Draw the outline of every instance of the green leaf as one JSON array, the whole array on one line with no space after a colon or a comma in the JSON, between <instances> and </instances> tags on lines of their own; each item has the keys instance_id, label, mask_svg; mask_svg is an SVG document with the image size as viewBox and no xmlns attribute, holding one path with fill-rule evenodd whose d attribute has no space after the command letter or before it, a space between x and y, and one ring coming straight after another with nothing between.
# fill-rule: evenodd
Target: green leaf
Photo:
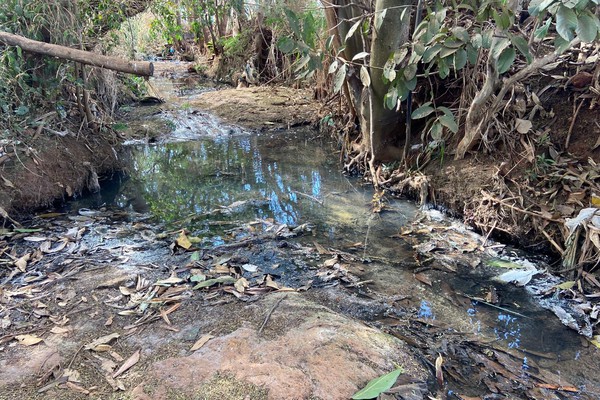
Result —
<instances>
[{"instance_id":1,"label":"green leaf","mask_svg":"<svg viewBox=\"0 0 600 400\"><path fill-rule=\"evenodd\" d=\"M459 50L458 48L453 48L443 47L440 52L439 55L440 58L445 58L453 54Z\"/></svg>"},{"instance_id":2,"label":"green leaf","mask_svg":"<svg viewBox=\"0 0 600 400\"><path fill-rule=\"evenodd\" d=\"M286 54L290 53L296 49L296 45L295 41L288 37L281 37L277 42L277 46L279 50Z\"/></svg>"},{"instance_id":3,"label":"green leaf","mask_svg":"<svg viewBox=\"0 0 600 400\"><path fill-rule=\"evenodd\" d=\"M435 108L432 107L428 105L423 105L412 112L411 117L411 119L420 119L426 117L434 112L435 112Z\"/></svg>"},{"instance_id":4,"label":"green leaf","mask_svg":"<svg viewBox=\"0 0 600 400\"><path fill-rule=\"evenodd\" d=\"M332 47L333 41L335 37L335 35L332 35L328 37L325 43L325 46L326 50L330 50Z\"/></svg>"},{"instance_id":5,"label":"green leaf","mask_svg":"<svg viewBox=\"0 0 600 400\"><path fill-rule=\"evenodd\" d=\"M456 38L465 43L470 41L470 37L467 30L465 28L461 27L455 27L451 29L452 34L456 37Z\"/></svg>"},{"instance_id":6,"label":"green leaf","mask_svg":"<svg viewBox=\"0 0 600 400\"><path fill-rule=\"evenodd\" d=\"M301 37L301 33L300 22L296 14L290 9L286 7L284 10L285 13L291 28L294 34L299 38Z\"/></svg>"},{"instance_id":7,"label":"green leaf","mask_svg":"<svg viewBox=\"0 0 600 400\"><path fill-rule=\"evenodd\" d=\"M338 93L340 90L345 80L346 76L347 68L346 64L343 64L339 69L335 76L334 81L334 93Z\"/></svg>"},{"instance_id":8,"label":"green leaf","mask_svg":"<svg viewBox=\"0 0 600 400\"><path fill-rule=\"evenodd\" d=\"M479 52L476 48L469 44L466 47L468 62L474 65L477 63Z\"/></svg>"},{"instance_id":9,"label":"green leaf","mask_svg":"<svg viewBox=\"0 0 600 400\"><path fill-rule=\"evenodd\" d=\"M541 39L547 36L548 31L551 24L552 20L550 17L549 19L547 19L545 23L539 27L534 31L534 37L538 39Z\"/></svg>"},{"instance_id":10,"label":"green leaf","mask_svg":"<svg viewBox=\"0 0 600 400\"><path fill-rule=\"evenodd\" d=\"M442 44L436 44L427 48L425 51L423 55L423 62L428 63L432 61L436 55L440 52L442 48Z\"/></svg>"},{"instance_id":11,"label":"green leaf","mask_svg":"<svg viewBox=\"0 0 600 400\"><path fill-rule=\"evenodd\" d=\"M577 16L573 10L568 8L564 6L560 6L556 15L556 29L559 35L566 40L569 41L573 40L574 36L573 30L578 27L578 21Z\"/></svg>"},{"instance_id":12,"label":"green leaf","mask_svg":"<svg viewBox=\"0 0 600 400\"><path fill-rule=\"evenodd\" d=\"M598 29L598 24L597 26L598 19L594 14L593 16L587 15L580 15L577 21L576 33L579 38L584 42L590 43L594 41L597 35Z\"/></svg>"},{"instance_id":13,"label":"green leaf","mask_svg":"<svg viewBox=\"0 0 600 400\"><path fill-rule=\"evenodd\" d=\"M510 47L511 48L507 48L503 51L498 59L498 71L500 74L504 73L508 71L512 65L514 61L516 56L516 52L514 48Z\"/></svg>"},{"instance_id":14,"label":"green leaf","mask_svg":"<svg viewBox=\"0 0 600 400\"><path fill-rule=\"evenodd\" d=\"M523 56L525 56L528 63L529 64L532 60L532 56L530 52L529 45L527 40L521 36L512 35L508 35L512 43Z\"/></svg>"},{"instance_id":15,"label":"green leaf","mask_svg":"<svg viewBox=\"0 0 600 400\"><path fill-rule=\"evenodd\" d=\"M394 110L396 108L398 99L398 91L396 87L392 86L384 96L384 101L386 108L390 110Z\"/></svg>"},{"instance_id":16,"label":"green leaf","mask_svg":"<svg viewBox=\"0 0 600 400\"><path fill-rule=\"evenodd\" d=\"M458 125L455 120L453 116L445 115L444 115L438 118L440 123L454 133L457 133L458 129Z\"/></svg>"},{"instance_id":17,"label":"green leaf","mask_svg":"<svg viewBox=\"0 0 600 400\"><path fill-rule=\"evenodd\" d=\"M498 38L497 40L492 43L491 53L492 57L497 58L501 57L500 56L503 52L510 44L510 43L509 39L505 38Z\"/></svg>"},{"instance_id":18,"label":"green leaf","mask_svg":"<svg viewBox=\"0 0 600 400\"><path fill-rule=\"evenodd\" d=\"M19 233L29 233L40 232L43 230L40 228L16 228L12 231Z\"/></svg>"},{"instance_id":19,"label":"green leaf","mask_svg":"<svg viewBox=\"0 0 600 400\"><path fill-rule=\"evenodd\" d=\"M349 30L345 37L344 41L346 41L352 37L357 29L360 25L362 22L362 20L358 20L358 21L353 24L353 25Z\"/></svg>"},{"instance_id":20,"label":"green leaf","mask_svg":"<svg viewBox=\"0 0 600 400\"><path fill-rule=\"evenodd\" d=\"M372 380L362 389L354 394L352 397L353 400L360 400L377 398L380 394L390 389L394 384L398 378L404 371L400 368L389 373L379 377Z\"/></svg>"},{"instance_id":21,"label":"green leaf","mask_svg":"<svg viewBox=\"0 0 600 400\"><path fill-rule=\"evenodd\" d=\"M198 251L195 251L191 254L190 259L192 261L199 261L200 259L200 255Z\"/></svg>"},{"instance_id":22,"label":"green leaf","mask_svg":"<svg viewBox=\"0 0 600 400\"><path fill-rule=\"evenodd\" d=\"M394 80L396 76L395 65L396 65L393 60L394 59L388 59L384 65L383 70L383 77L389 82L393 81Z\"/></svg>"},{"instance_id":23,"label":"green leaf","mask_svg":"<svg viewBox=\"0 0 600 400\"><path fill-rule=\"evenodd\" d=\"M294 73L296 73L303 69L309 62L311 59L310 54L307 54L299 60L297 62L296 66L294 70Z\"/></svg>"},{"instance_id":24,"label":"green leaf","mask_svg":"<svg viewBox=\"0 0 600 400\"><path fill-rule=\"evenodd\" d=\"M442 135L443 129L442 125L438 122L437 122L432 125L432 127L430 131L430 135L432 139L437 141L442 139Z\"/></svg>"},{"instance_id":25,"label":"green leaf","mask_svg":"<svg viewBox=\"0 0 600 400\"><path fill-rule=\"evenodd\" d=\"M570 46L570 41L564 39L564 38L560 36L556 36L554 43L555 50L557 54L560 54L567 50Z\"/></svg>"},{"instance_id":26,"label":"green leaf","mask_svg":"<svg viewBox=\"0 0 600 400\"><path fill-rule=\"evenodd\" d=\"M413 79L416 75L417 71L417 64L408 64L404 70L403 73L405 80L409 81Z\"/></svg>"},{"instance_id":27,"label":"green leaf","mask_svg":"<svg viewBox=\"0 0 600 400\"><path fill-rule=\"evenodd\" d=\"M232 284L236 282L237 281L234 277L230 276L222 276L220 277L203 281L199 283L192 288L194 290L200 289L212 286L218 284Z\"/></svg>"},{"instance_id":28,"label":"green leaf","mask_svg":"<svg viewBox=\"0 0 600 400\"><path fill-rule=\"evenodd\" d=\"M460 70L465 67L465 66L467 62L467 54L466 50L462 49L458 49L460 50L454 54L452 58L452 65L455 70Z\"/></svg>"},{"instance_id":29,"label":"green leaf","mask_svg":"<svg viewBox=\"0 0 600 400\"><path fill-rule=\"evenodd\" d=\"M476 33L471 39L471 43L474 48L479 49L481 46L482 48L482 40L483 42L482 36L480 33Z\"/></svg>"}]
</instances>

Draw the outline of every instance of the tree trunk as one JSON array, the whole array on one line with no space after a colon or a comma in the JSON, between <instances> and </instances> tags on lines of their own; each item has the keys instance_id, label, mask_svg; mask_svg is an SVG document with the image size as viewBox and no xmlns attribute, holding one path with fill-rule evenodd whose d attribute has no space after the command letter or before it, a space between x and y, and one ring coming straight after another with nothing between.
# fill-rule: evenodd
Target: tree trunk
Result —
<instances>
[{"instance_id":1,"label":"tree trunk","mask_svg":"<svg viewBox=\"0 0 600 400\"><path fill-rule=\"evenodd\" d=\"M73 61L93 66L141 76L152 76L154 69L153 64L149 62L123 60L117 57L112 57L67 47L37 41L9 33L0 31L0 41L11 46L18 46L25 51Z\"/></svg>"},{"instance_id":2,"label":"tree trunk","mask_svg":"<svg viewBox=\"0 0 600 400\"><path fill-rule=\"evenodd\" d=\"M370 95L370 104L364 104L366 100L363 101L363 115L373 112L366 121L372 122L373 126L369 123L362 127L363 135L363 140L370 140L368 144L375 161L387 161L400 160L402 156L402 151L398 144L402 142L405 132L405 126L402 114L394 110L390 110L385 107L384 98L390 87L389 83L385 83L383 79L383 68L392 53L408 41L410 30L410 20L411 10L404 10L412 5L414 1L406 0L378 0L376 4L375 15L387 9L385 16L379 30L374 30L371 46L370 65L371 86Z\"/></svg>"}]
</instances>

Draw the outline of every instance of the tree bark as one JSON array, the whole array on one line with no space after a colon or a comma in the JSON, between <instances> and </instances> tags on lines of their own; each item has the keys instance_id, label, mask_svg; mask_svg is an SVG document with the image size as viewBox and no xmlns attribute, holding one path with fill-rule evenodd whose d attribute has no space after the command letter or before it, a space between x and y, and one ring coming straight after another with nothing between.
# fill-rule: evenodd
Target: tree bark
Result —
<instances>
[{"instance_id":1,"label":"tree bark","mask_svg":"<svg viewBox=\"0 0 600 400\"><path fill-rule=\"evenodd\" d=\"M130 61L115 57L108 56L71 48L37 41L26 38L22 36L0 31L0 42L4 43L11 46L19 46L25 51L69 60L93 66L141 76L152 76L154 71L153 64L149 62L135 61Z\"/></svg>"},{"instance_id":2,"label":"tree bark","mask_svg":"<svg viewBox=\"0 0 600 400\"><path fill-rule=\"evenodd\" d=\"M411 9L405 10L414 3L410 0L378 0L376 4L375 15L387 9L385 16L379 30L374 29L373 38L371 44L370 67L371 85L369 111L373 113L366 121L372 121L373 126L363 126L363 139L369 137L372 156L375 161L389 161L400 160L402 156L402 150L397 144L401 142L405 133L405 126L402 114L394 109L390 110L385 107L384 98L390 87L389 83L384 83L383 68L390 55L408 41L410 30L410 21Z\"/></svg>"}]
</instances>

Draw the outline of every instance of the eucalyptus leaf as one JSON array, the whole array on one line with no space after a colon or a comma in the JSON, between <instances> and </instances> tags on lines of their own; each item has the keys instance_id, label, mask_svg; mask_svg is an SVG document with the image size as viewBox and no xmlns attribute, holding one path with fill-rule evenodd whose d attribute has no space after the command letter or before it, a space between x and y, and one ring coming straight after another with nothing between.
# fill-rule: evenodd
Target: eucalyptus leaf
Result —
<instances>
[{"instance_id":1,"label":"eucalyptus leaf","mask_svg":"<svg viewBox=\"0 0 600 400\"><path fill-rule=\"evenodd\" d=\"M354 34L357 29L360 25L362 21L363 20L357 20L359 21L355 22L349 30L345 37L344 41L348 41Z\"/></svg>"},{"instance_id":2,"label":"eucalyptus leaf","mask_svg":"<svg viewBox=\"0 0 600 400\"><path fill-rule=\"evenodd\" d=\"M370 54L367 52L360 52L353 56L352 61L353 61L357 60L362 59L368 56Z\"/></svg>"},{"instance_id":3,"label":"eucalyptus leaf","mask_svg":"<svg viewBox=\"0 0 600 400\"><path fill-rule=\"evenodd\" d=\"M343 64L339 69L335 76L334 81L334 92L337 93L339 92L345 80L346 76L347 68L346 64Z\"/></svg>"},{"instance_id":4,"label":"eucalyptus leaf","mask_svg":"<svg viewBox=\"0 0 600 400\"><path fill-rule=\"evenodd\" d=\"M357 400L372 399L376 398L382 393L390 389L394 384L398 378L404 371L400 368L389 373L379 377L372 380L362 389L354 394L352 397L353 400Z\"/></svg>"},{"instance_id":5,"label":"eucalyptus leaf","mask_svg":"<svg viewBox=\"0 0 600 400\"><path fill-rule=\"evenodd\" d=\"M360 78L362 83L364 87L368 87L371 85L371 81L369 73L366 67L363 65L360 70Z\"/></svg>"},{"instance_id":6,"label":"eucalyptus leaf","mask_svg":"<svg viewBox=\"0 0 600 400\"><path fill-rule=\"evenodd\" d=\"M329 74L331 74L335 72L337 70L338 66L338 60L334 60L330 65L328 71Z\"/></svg>"},{"instance_id":7,"label":"eucalyptus leaf","mask_svg":"<svg viewBox=\"0 0 600 400\"><path fill-rule=\"evenodd\" d=\"M210 287L217 284L232 284L236 282L237 281L234 277L230 276L222 276L220 277L203 281L194 286L192 289L195 290L203 288Z\"/></svg>"}]
</instances>

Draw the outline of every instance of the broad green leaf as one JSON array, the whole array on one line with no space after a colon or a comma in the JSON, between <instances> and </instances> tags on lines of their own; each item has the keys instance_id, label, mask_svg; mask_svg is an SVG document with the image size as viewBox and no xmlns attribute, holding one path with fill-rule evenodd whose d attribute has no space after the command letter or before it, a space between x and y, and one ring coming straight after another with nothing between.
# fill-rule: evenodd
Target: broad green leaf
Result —
<instances>
[{"instance_id":1,"label":"broad green leaf","mask_svg":"<svg viewBox=\"0 0 600 400\"><path fill-rule=\"evenodd\" d=\"M407 48L403 48L399 50L398 50L393 53L392 59L393 61L396 65L401 63L406 57L408 54L408 50Z\"/></svg>"},{"instance_id":2,"label":"broad green leaf","mask_svg":"<svg viewBox=\"0 0 600 400\"><path fill-rule=\"evenodd\" d=\"M456 40L452 38L449 38L444 41L444 45L445 47L454 48L458 48L463 46L463 42L459 40Z\"/></svg>"},{"instance_id":3,"label":"broad green leaf","mask_svg":"<svg viewBox=\"0 0 600 400\"><path fill-rule=\"evenodd\" d=\"M442 44L436 44L426 49L423 55L423 62L428 63L432 61L436 55L440 52L442 48Z\"/></svg>"},{"instance_id":4,"label":"broad green leaf","mask_svg":"<svg viewBox=\"0 0 600 400\"><path fill-rule=\"evenodd\" d=\"M458 129L458 125L455 120L453 116L446 115L442 115L444 116L439 117L439 122L444 126L454 133L457 133Z\"/></svg>"},{"instance_id":5,"label":"broad green leaf","mask_svg":"<svg viewBox=\"0 0 600 400\"><path fill-rule=\"evenodd\" d=\"M412 80L416 75L417 71L417 64L408 64L404 70L403 72L405 80L408 81Z\"/></svg>"},{"instance_id":6,"label":"broad green leaf","mask_svg":"<svg viewBox=\"0 0 600 400\"><path fill-rule=\"evenodd\" d=\"M396 87L392 86L384 96L384 101L386 108L392 110L396 109L398 98L398 91Z\"/></svg>"},{"instance_id":7,"label":"broad green leaf","mask_svg":"<svg viewBox=\"0 0 600 400\"><path fill-rule=\"evenodd\" d=\"M439 75L441 79L445 79L450 73L450 70L448 64L445 59L439 59L438 63L438 67Z\"/></svg>"},{"instance_id":8,"label":"broad green leaf","mask_svg":"<svg viewBox=\"0 0 600 400\"><path fill-rule=\"evenodd\" d=\"M413 78L409 80L404 82L404 84L407 89L407 90L411 91L415 90L417 82L417 78L415 75Z\"/></svg>"},{"instance_id":9,"label":"broad green leaf","mask_svg":"<svg viewBox=\"0 0 600 400\"><path fill-rule=\"evenodd\" d=\"M460 49L455 53L452 58L452 65L455 70L460 70L465 67L465 66L467 62L467 54L466 50L462 49Z\"/></svg>"},{"instance_id":10,"label":"broad green leaf","mask_svg":"<svg viewBox=\"0 0 600 400\"><path fill-rule=\"evenodd\" d=\"M556 36L554 43L555 50L557 54L560 54L567 50L570 46L570 41L566 40L561 36Z\"/></svg>"},{"instance_id":11,"label":"broad green leaf","mask_svg":"<svg viewBox=\"0 0 600 400\"><path fill-rule=\"evenodd\" d=\"M428 105L423 105L412 112L411 117L413 119L420 119L426 117L436 111L435 110L434 108Z\"/></svg>"},{"instance_id":12,"label":"broad green leaf","mask_svg":"<svg viewBox=\"0 0 600 400\"><path fill-rule=\"evenodd\" d=\"M516 56L515 48L509 47L511 48L507 48L503 51L498 59L498 72L501 74L507 72L513 64Z\"/></svg>"},{"instance_id":13,"label":"broad green leaf","mask_svg":"<svg viewBox=\"0 0 600 400\"><path fill-rule=\"evenodd\" d=\"M432 139L437 141L442 139L442 135L443 129L442 125L438 122L437 122L432 125L432 127L430 131L430 135Z\"/></svg>"},{"instance_id":14,"label":"broad green leaf","mask_svg":"<svg viewBox=\"0 0 600 400\"><path fill-rule=\"evenodd\" d=\"M368 56L370 54L367 52L361 52L353 56L352 61L353 61L357 60L362 59Z\"/></svg>"},{"instance_id":15,"label":"broad green leaf","mask_svg":"<svg viewBox=\"0 0 600 400\"><path fill-rule=\"evenodd\" d=\"M469 45L466 46L467 56L469 62L474 65L477 63L478 55L479 57L479 52L476 48L469 44Z\"/></svg>"},{"instance_id":16,"label":"broad green leaf","mask_svg":"<svg viewBox=\"0 0 600 400\"><path fill-rule=\"evenodd\" d=\"M534 31L534 37L538 39L541 39L547 36L548 31L550 26L552 22L552 18L548 18L545 23L539 27Z\"/></svg>"},{"instance_id":17,"label":"broad green leaf","mask_svg":"<svg viewBox=\"0 0 600 400\"><path fill-rule=\"evenodd\" d=\"M277 41L277 46L279 50L286 54L288 54L295 50L296 46L295 41L288 37L282 37Z\"/></svg>"},{"instance_id":18,"label":"broad green leaf","mask_svg":"<svg viewBox=\"0 0 600 400\"><path fill-rule=\"evenodd\" d=\"M364 87L368 87L371 85L371 81L369 73L366 67L363 65L360 70L360 78L362 83Z\"/></svg>"},{"instance_id":19,"label":"broad green leaf","mask_svg":"<svg viewBox=\"0 0 600 400\"><path fill-rule=\"evenodd\" d=\"M301 37L301 33L300 22L296 14L291 9L286 7L284 10L285 13L291 28L294 34L299 38Z\"/></svg>"},{"instance_id":20,"label":"broad green leaf","mask_svg":"<svg viewBox=\"0 0 600 400\"><path fill-rule=\"evenodd\" d=\"M23 116L29 113L29 107L25 106L26 105L22 105L15 109L14 113L18 116Z\"/></svg>"},{"instance_id":21,"label":"broad green leaf","mask_svg":"<svg viewBox=\"0 0 600 400\"><path fill-rule=\"evenodd\" d=\"M579 2L579 0L563 0L561 1L564 6L570 9L576 8L575 7Z\"/></svg>"},{"instance_id":22,"label":"broad green leaf","mask_svg":"<svg viewBox=\"0 0 600 400\"><path fill-rule=\"evenodd\" d=\"M580 15L577 20L576 34L582 41L590 43L594 41L597 37L598 27L597 23L598 19L595 15Z\"/></svg>"},{"instance_id":23,"label":"broad green leaf","mask_svg":"<svg viewBox=\"0 0 600 400\"><path fill-rule=\"evenodd\" d=\"M470 41L470 37L467 30L465 28L461 27L455 27L451 29L452 34L456 37L456 38L465 43Z\"/></svg>"},{"instance_id":24,"label":"broad green leaf","mask_svg":"<svg viewBox=\"0 0 600 400\"><path fill-rule=\"evenodd\" d=\"M390 389L394 384L398 378L404 371L400 368L389 373L379 377L372 380L362 389L354 394L352 397L353 400L357 400L372 399L376 398L382 393Z\"/></svg>"},{"instance_id":25,"label":"broad green leaf","mask_svg":"<svg viewBox=\"0 0 600 400\"><path fill-rule=\"evenodd\" d=\"M451 110L446 107L442 106L439 106L436 108L438 112L439 111L443 112L444 114L449 116L453 118L454 116L454 115Z\"/></svg>"},{"instance_id":26,"label":"broad green leaf","mask_svg":"<svg viewBox=\"0 0 600 400\"><path fill-rule=\"evenodd\" d=\"M487 49L491 48L494 30L493 29L489 29L485 31L484 31L482 35L482 46L483 48Z\"/></svg>"},{"instance_id":27,"label":"broad green leaf","mask_svg":"<svg viewBox=\"0 0 600 400\"><path fill-rule=\"evenodd\" d=\"M509 39L505 38L499 38L492 44L491 53L492 57L496 58L496 59L500 57L500 56L504 51L510 44L510 43Z\"/></svg>"},{"instance_id":28,"label":"broad green leaf","mask_svg":"<svg viewBox=\"0 0 600 400\"><path fill-rule=\"evenodd\" d=\"M526 39L521 36L512 35L508 35L512 43L523 56L525 56L528 64L532 62L532 56L530 52L529 45Z\"/></svg>"},{"instance_id":29,"label":"broad green leaf","mask_svg":"<svg viewBox=\"0 0 600 400\"><path fill-rule=\"evenodd\" d=\"M482 48L482 35L479 33L478 33L474 35L471 40L471 43L474 48L479 49L481 46Z\"/></svg>"},{"instance_id":30,"label":"broad green leaf","mask_svg":"<svg viewBox=\"0 0 600 400\"><path fill-rule=\"evenodd\" d=\"M440 58L445 58L453 54L459 50L459 48L453 48L443 47L440 52L439 55Z\"/></svg>"},{"instance_id":31,"label":"broad green leaf","mask_svg":"<svg viewBox=\"0 0 600 400\"><path fill-rule=\"evenodd\" d=\"M200 255L198 251L195 251L191 254L190 259L192 261L199 261L200 259Z\"/></svg>"},{"instance_id":32,"label":"broad green leaf","mask_svg":"<svg viewBox=\"0 0 600 400\"><path fill-rule=\"evenodd\" d=\"M574 36L573 31L578 27L578 21L577 16L573 10L568 8L564 6L560 6L558 10L556 17L556 29L559 35L566 40L569 41L573 40Z\"/></svg>"},{"instance_id":33,"label":"broad green leaf","mask_svg":"<svg viewBox=\"0 0 600 400\"><path fill-rule=\"evenodd\" d=\"M383 76L388 82L392 82L395 78L396 76L395 65L396 65L393 60L394 59L389 58L384 65L383 70Z\"/></svg>"},{"instance_id":34,"label":"broad green leaf","mask_svg":"<svg viewBox=\"0 0 600 400\"><path fill-rule=\"evenodd\" d=\"M359 21L355 22L349 30L345 37L344 41L346 41L352 37L357 29L360 25L362 22L362 20L357 20Z\"/></svg>"},{"instance_id":35,"label":"broad green leaf","mask_svg":"<svg viewBox=\"0 0 600 400\"><path fill-rule=\"evenodd\" d=\"M230 276L222 276L220 277L203 281L194 286L192 289L195 290L212 286L218 284L232 284L236 282L237 281L234 277Z\"/></svg>"},{"instance_id":36,"label":"broad green leaf","mask_svg":"<svg viewBox=\"0 0 600 400\"><path fill-rule=\"evenodd\" d=\"M347 68L346 64L343 64L339 69L335 76L334 81L334 93L338 93L340 90L345 80L346 76Z\"/></svg>"}]
</instances>

